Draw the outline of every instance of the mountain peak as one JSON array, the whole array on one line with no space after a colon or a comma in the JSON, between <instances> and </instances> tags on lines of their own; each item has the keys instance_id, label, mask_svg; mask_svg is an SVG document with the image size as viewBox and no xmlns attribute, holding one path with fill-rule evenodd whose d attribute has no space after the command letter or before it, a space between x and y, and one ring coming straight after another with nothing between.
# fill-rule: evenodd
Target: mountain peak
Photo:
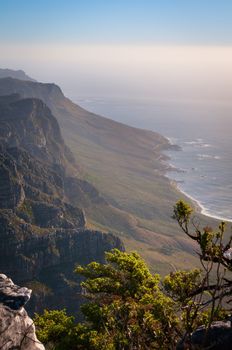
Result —
<instances>
[{"instance_id":1,"label":"mountain peak","mask_svg":"<svg viewBox=\"0 0 232 350\"><path fill-rule=\"evenodd\" d=\"M70 160L70 152L65 145L60 130L59 125L49 109L42 100L35 98L28 98L20 99L18 94L12 94L14 95L0 97L0 123L1 127L0 140L8 147L21 147L34 156L41 160L50 162L52 161L58 164L67 164Z\"/></svg>"},{"instance_id":2,"label":"mountain peak","mask_svg":"<svg viewBox=\"0 0 232 350\"><path fill-rule=\"evenodd\" d=\"M0 67L0 78L4 78L9 77L16 79L28 81L35 81L33 82L37 81L33 79L27 75L26 74L23 70L19 70L5 69L1 69Z\"/></svg>"}]
</instances>

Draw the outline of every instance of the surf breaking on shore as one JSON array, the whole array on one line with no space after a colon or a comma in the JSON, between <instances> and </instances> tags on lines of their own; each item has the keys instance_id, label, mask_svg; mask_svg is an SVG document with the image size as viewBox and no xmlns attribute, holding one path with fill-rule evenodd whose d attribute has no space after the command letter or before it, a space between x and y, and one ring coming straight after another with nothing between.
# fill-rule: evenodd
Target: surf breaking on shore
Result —
<instances>
[{"instance_id":1,"label":"surf breaking on shore","mask_svg":"<svg viewBox=\"0 0 232 350\"><path fill-rule=\"evenodd\" d=\"M196 210L200 212L202 215L218 220L232 223L232 219L217 215L211 212L210 213L210 209L206 208L202 203L191 195L189 194L181 188L179 184L174 180L169 178L170 181L173 186L180 192L185 196L189 198L195 205Z\"/></svg>"},{"instance_id":2,"label":"surf breaking on shore","mask_svg":"<svg viewBox=\"0 0 232 350\"><path fill-rule=\"evenodd\" d=\"M172 158L170 154L171 153L168 154L169 160L168 165L167 167L165 176L168 178L172 185L172 186L186 197L190 199L192 203L193 203L196 210L198 212L205 216L221 221L230 222L232 223L232 217L228 217L221 215L219 215L205 205L203 205L201 201L190 194L185 190L183 189L181 185L181 181L177 181L176 179L173 179L173 177L169 176L170 172L174 172L178 173L187 172L182 169L178 167L171 163ZM175 143L176 139L173 139L166 136L171 146L175 145ZM183 151L183 150L180 146L179 150Z\"/></svg>"}]
</instances>

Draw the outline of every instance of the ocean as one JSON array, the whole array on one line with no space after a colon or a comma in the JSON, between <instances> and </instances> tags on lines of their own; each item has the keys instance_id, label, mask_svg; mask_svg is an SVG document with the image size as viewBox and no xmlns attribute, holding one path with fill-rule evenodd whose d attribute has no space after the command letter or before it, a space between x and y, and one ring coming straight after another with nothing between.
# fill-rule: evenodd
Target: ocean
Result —
<instances>
[{"instance_id":1,"label":"ocean","mask_svg":"<svg viewBox=\"0 0 232 350\"><path fill-rule=\"evenodd\" d=\"M148 99L144 98L134 99L122 97L115 98L87 97L73 99L84 108L117 121L137 127L146 129L156 131L169 138L170 142L181 147L180 151L167 151L173 170L168 172L167 175L171 180L175 181L178 188L188 196L195 200L201 208L203 214L223 220L232 221L232 104L225 101L186 101L155 99Z\"/></svg>"}]
</instances>

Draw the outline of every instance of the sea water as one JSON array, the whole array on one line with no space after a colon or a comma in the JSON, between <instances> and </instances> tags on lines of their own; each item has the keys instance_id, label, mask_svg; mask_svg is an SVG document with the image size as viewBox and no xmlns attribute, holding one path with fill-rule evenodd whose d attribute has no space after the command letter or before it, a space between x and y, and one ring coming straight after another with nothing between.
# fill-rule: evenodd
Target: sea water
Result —
<instances>
[{"instance_id":1,"label":"sea water","mask_svg":"<svg viewBox=\"0 0 232 350\"><path fill-rule=\"evenodd\" d=\"M137 127L156 131L169 138L170 142L181 146L181 151L168 151L167 153L170 158L170 163L173 167L173 171L169 171L167 175L170 179L174 180L181 191L197 201L205 215L232 221L232 105L222 101L183 101L155 99L107 98L86 97L75 101L88 110L89 110L112 119Z\"/></svg>"}]
</instances>

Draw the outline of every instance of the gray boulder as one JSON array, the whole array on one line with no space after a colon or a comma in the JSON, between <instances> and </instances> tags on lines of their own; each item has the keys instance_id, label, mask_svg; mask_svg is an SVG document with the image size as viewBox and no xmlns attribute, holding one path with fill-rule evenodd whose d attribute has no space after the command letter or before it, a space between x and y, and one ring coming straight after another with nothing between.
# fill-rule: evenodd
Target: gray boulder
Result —
<instances>
[{"instance_id":1,"label":"gray boulder","mask_svg":"<svg viewBox=\"0 0 232 350\"><path fill-rule=\"evenodd\" d=\"M183 339L177 346L177 350L188 350L186 349L199 350L207 349L214 350L232 350L232 327L230 319L229 321L219 321L213 322L211 326L208 331L204 326L199 327L191 336L191 338L187 340Z\"/></svg>"},{"instance_id":2,"label":"gray boulder","mask_svg":"<svg viewBox=\"0 0 232 350\"><path fill-rule=\"evenodd\" d=\"M35 331L35 327L33 322L23 307L30 298L31 291L25 287L20 287L16 285L4 274L0 274L0 349L3 350L19 349L22 350L45 350L44 346L40 343L36 336Z\"/></svg>"},{"instance_id":3,"label":"gray boulder","mask_svg":"<svg viewBox=\"0 0 232 350\"><path fill-rule=\"evenodd\" d=\"M12 280L5 275L4 274L0 274L0 303L6 306L7 306L13 310L18 310L27 303L27 302L30 298L31 294L31 290L25 287L20 287L14 284Z\"/></svg>"}]
</instances>

